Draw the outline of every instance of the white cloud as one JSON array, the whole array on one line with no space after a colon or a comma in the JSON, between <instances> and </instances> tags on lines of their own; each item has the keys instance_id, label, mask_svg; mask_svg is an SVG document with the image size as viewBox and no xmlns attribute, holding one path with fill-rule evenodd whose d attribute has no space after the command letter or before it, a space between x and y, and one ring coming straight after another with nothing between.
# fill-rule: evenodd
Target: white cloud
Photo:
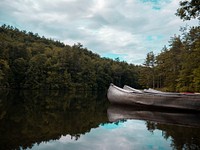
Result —
<instances>
[{"instance_id":1,"label":"white cloud","mask_svg":"<svg viewBox=\"0 0 200 150\"><path fill-rule=\"evenodd\" d=\"M187 22L182 22L175 14L176 10L179 6L179 1L175 0L152 1L150 0L108 0L110 1L102 0L50 0L42 0L38 1L30 0L14 0L11 5L9 0L0 0L0 24L6 24L15 26L23 30L31 31L45 37L51 37L70 44L81 42L86 47L94 52L104 56L108 53L119 55L121 58L130 63L142 63L149 51L153 51L157 53L161 50L164 45L168 45L171 36L175 34L180 34L179 30L180 26L184 26ZM190 21L189 24L195 24L195 21Z\"/></svg>"}]
</instances>

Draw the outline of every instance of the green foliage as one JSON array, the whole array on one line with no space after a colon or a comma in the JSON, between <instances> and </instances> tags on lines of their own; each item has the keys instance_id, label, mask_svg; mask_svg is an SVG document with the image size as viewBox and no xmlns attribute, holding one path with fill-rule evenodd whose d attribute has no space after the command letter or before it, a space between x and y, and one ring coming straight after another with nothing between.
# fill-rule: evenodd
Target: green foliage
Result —
<instances>
[{"instance_id":1,"label":"green foliage","mask_svg":"<svg viewBox=\"0 0 200 150\"><path fill-rule=\"evenodd\" d=\"M126 84L136 88L141 88L141 84L145 88L162 88L171 91L193 91L200 92L200 70L199 66L200 58L200 27L194 27L190 28L189 32L184 32L183 36L176 36L170 39L170 48L164 47L159 55L155 56L153 52L148 53L145 61L144 66L136 66L122 62L118 59L114 60L106 58L102 58L97 54L95 54L85 48L79 43L72 46L66 45L57 41L38 36L38 34L33 34L32 32L20 31L17 29L10 26L3 25L0 29L0 88L43 89L56 89L79 90L106 90L111 82L119 86L122 86Z\"/></svg>"},{"instance_id":2,"label":"green foliage","mask_svg":"<svg viewBox=\"0 0 200 150\"><path fill-rule=\"evenodd\" d=\"M11 26L4 25L0 27L0 46L1 44L0 53L0 87L18 88L25 89L56 89L79 90L106 90L111 82L120 86L127 84L137 88L139 86L137 78L137 67L133 65L130 65L125 62L120 62L118 58L116 61L110 59L102 58L97 54L95 54L84 47L79 43L72 46L66 45L58 41L55 41L51 39L47 39L31 32L21 31Z\"/></svg>"},{"instance_id":3,"label":"green foliage","mask_svg":"<svg viewBox=\"0 0 200 150\"><path fill-rule=\"evenodd\" d=\"M141 68L141 71L142 75L140 79L140 80L145 87L151 87L155 88L155 66L156 62L154 61L156 61L155 56L153 52L149 52L147 55L144 65L145 66Z\"/></svg>"},{"instance_id":4,"label":"green foliage","mask_svg":"<svg viewBox=\"0 0 200 150\"><path fill-rule=\"evenodd\" d=\"M200 59L200 27L198 26L199 27L194 27L190 28L189 32L185 32L182 37L178 36L171 38L170 42L170 46L168 49L165 47L160 54L156 56L156 64L152 65L149 65L152 63L150 63L153 57L149 57L152 55L148 54L147 55L146 61L144 67L140 69L140 83L145 86L148 87L153 87L153 84L149 84L153 82L152 72L154 72L155 87L160 88L164 88L168 90L169 91L178 91L182 92L187 91L196 92L200 92L200 69L199 65Z\"/></svg>"},{"instance_id":5,"label":"green foliage","mask_svg":"<svg viewBox=\"0 0 200 150\"><path fill-rule=\"evenodd\" d=\"M200 1L198 0L183 0L185 1L180 1L180 8L177 9L177 11L176 15L180 17L181 19L185 20L189 20L193 18L195 18L200 19Z\"/></svg>"},{"instance_id":6,"label":"green foliage","mask_svg":"<svg viewBox=\"0 0 200 150\"><path fill-rule=\"evenodd\" d=\"M8 85L9 78L10 74L10 68L7 61L6 61L2 59L0 59L0 83L1 87L7 87Z\"/></svg>"}]
</instances>

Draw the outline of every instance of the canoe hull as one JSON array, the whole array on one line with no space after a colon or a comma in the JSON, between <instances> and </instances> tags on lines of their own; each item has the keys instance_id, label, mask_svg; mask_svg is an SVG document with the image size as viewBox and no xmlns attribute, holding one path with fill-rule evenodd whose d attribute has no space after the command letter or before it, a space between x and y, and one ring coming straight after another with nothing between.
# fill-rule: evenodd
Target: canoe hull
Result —
<instances>
[{"instance_id":1,"label":"canoe hull","mask_svg":"<svg viewBox=\"0 0 200 150\"><path fill-rule=\"evenodd\" d=\"M129 90L125 90L116 86L113 84L111 84L108 90L107 96L109 101L112 103L120 104L133 105L137 104L141 105L150 106L162 107L171 108L182 109L195 110L199 111L200 109L200 97L198 96L191 96L183 95L185 96L175 95L164 95L160 93L144 93L134 92Z\"/></svg>"}]
</instances>

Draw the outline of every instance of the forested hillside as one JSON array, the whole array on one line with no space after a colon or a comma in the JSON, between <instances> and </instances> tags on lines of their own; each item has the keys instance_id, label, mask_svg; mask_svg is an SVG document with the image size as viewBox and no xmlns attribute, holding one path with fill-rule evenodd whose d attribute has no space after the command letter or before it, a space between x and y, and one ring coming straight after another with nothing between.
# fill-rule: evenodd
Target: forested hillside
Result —
<instances>
[{"instance_id":1,"label":"forested hillside","mask_svg":"<svg viewBox=\"0 0 200 150\"><path fill-rule=\"evenodd\" d=\"M122 86L126 84L136 88L161 88L167 91L183 91L200 92L200 26L190 27L188 28L182 27L182 35L171 37L169 48L165 46L157 56L152 52L148 52L144 65L138 66L119 61L119 59L114 60L106 58L101 58L99 55L92 52L85 48L79 43L72 46L67 45L61 42L45 38L31 32L21 31L18 29L11 26L4 25L0 27L0 87L3 88L28 89L43 89L92 90L106 90L111 82L119 86ZM200 21L199 15L200 13L199 1L193 0L189 1L185 0L180 2L180 8L177 9L176 15L185 20L197 19Z\"/></svg>"},{"instance_id":2,"label":"forested hillside","mask_svg":"<svg viewBox=\"0 0 200 150\"><path fill-rule=\"evenodd\" d=\"M18 29L11 26L4 25L0 27L0 87L3 88L28 89L63 89L72 90L76 89L83 90L103 90L107 88L111 82L112 82L120 86L127 84L135 87L139 87L137 70L136 66L129 64L125 62L115 61L111 59L103 58L83 47L80 43L70 46L55 40L45 38L31 32L21 31Z\"/></svg>"}]
</instances>

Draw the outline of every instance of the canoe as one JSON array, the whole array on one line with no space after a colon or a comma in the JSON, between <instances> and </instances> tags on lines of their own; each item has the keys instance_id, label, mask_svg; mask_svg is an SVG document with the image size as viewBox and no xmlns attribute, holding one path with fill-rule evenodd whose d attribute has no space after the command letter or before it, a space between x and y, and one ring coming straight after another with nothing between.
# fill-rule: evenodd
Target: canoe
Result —
<instances>
[{"instance_id":1,"label":"canoe","mask_svg":"<svg viewBox=\"0 0 200 150\"><path fill-rule=\"evenodd\" d=\"M119 105L110 105L107 111L108 120L111 122L116 122L122 120L132 119L137 120L152 121L158 123L168 124L172 124L180 126L183 126L196 127L200 128L200 113L190 113L182 111L165 111L157 109L153 111L153 110L141 108L136 106L136 107L125 106Z\"/></svg>"},{"instance_id":2,"label":"canoe","mask_svg":"<svg viewBox=\"0 0 200 150\"><path fill-rule=\"evenodd\" d=\"M135 92L143 93L145 91L143 90L139 90L131 87L127 85L124 85L123 89Z\"/></svg>"},{"instance_id":3,"label":"canoe","mask_svg":"<svg viewBox=\"0 0 200 150\"><path fill-rule=\"evenodd\" d=\"M131 87L127 85L124 85L123 89L135 92L145 93L143 92L150 93L158 93L162 94L177 95L182 95L187 94L195 96L197 96L198 93L186 93L188 92L182 93L168 92L164 92L157 90L149 88L150 89L139 90Z\"/></svg>"},{"instance_id":4,"label":"canoe","mask_svg":"<svg viewBox=\"0 0 200 150\"><path fill-rule=\"evenodd\" d=\"M172 93L168 93L162 92L164 93L148 92L134 91L121 88L111 83L108 90L107 94L108 100L112 103L122 104L131 105L137 105L135 104L141 105L159 107L169 108L176 109L182 109L191 110L200 111L200 95L198 94L188 94Z\"/></svg>"}]
</instances>

